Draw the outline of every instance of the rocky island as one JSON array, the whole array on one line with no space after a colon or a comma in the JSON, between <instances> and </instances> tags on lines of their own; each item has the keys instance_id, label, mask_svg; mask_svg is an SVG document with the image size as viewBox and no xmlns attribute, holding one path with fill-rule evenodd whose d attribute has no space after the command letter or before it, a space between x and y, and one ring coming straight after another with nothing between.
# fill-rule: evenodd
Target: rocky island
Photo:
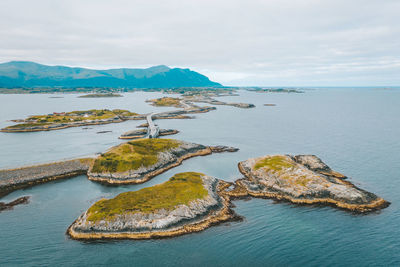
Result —
<instances>
[{"instance_id":1,"label":"rocky island","mask_svg":"<svg viewBox=\"0 0 400 267\"><path fill-rule=\"evenodd\" d=\"M122 193L112 199L103 199L98 201L77 219L67 230L67 234L74 239L144 239L170 237L203 230L213 225L235 218L235 214L230 208L230 199L221 192L229 184L201 173L187 172L177 174L162 184L132 192Z\"/></svg>"},{"instance_id":2,"label":"rocky island","mask_svg":"<svg viewBox=\"0 0 400 267\"><path fill-rule=\"evenodd\" d=\"M30 196L22 196L24 197L20 197L12 201L7 203L3 202L0 202L0 212L7 210L9 210L13 209L14 206L23 204L27 204L29 201Z\"/></svg>"},{"instance_id":3,"label":"rocky island","mask_svg":"<svg viewBox=\"0 0 400 267\"><path fill-rule=\"evenodd\" d=\"M254 88L245 88L245 90L246 90L259 93L304 93L304 91L297 88L264 88L256 87Z\"/></svg>"},{"instance_id":4,"label":"rocky island","mask_svg":"<svg viewBox=\"0 0 400 267\"><path fill-rule=\"evenodd\" d=\"M255 106L254 104L242 103L229 103L220 101L212 98L206 94L194 94L192 95L184 95L183 98L165 97L155 99L147 100L151 105L156 106L162 107L163 106L184 108L186 110L195 110L201 108L198 106L193 104L194 102L201 103L205 103L213 105L223 105L232 106L240 108L254 108Z\"/></svg>"},{"instance_id":5,"label":"rocky island","mask_svg":"<svg viewBox=\"0 0 400 267\"><path fill-rule=\"evenodd\" d=\"M99 98L116 97L123 97L123 95L114 93L91 93L93 94L89 94L78 96L80 98Z\"/></svg>"},{"instance_id":6,"label":"rocky island","mask_svg":"<svg viewBox=\"0 0 400 267\"><path fill-rule=\"evenodd\" d=\"M181 105L181 100L183 99L171 97L163 97L161 98L160 98L148 100L145 102L151 103L151 105L159 107L164 107L162 106L171 107L183 107L182 103Z\"/></svg>"},{"instance_id":7,"label":"rocky island","mask_svg":"<svg viewBox=\"0 0 400 267\"><path fill-rule=\"evenodd\" d=\"M12 120L15 122L20 123L1 129L0 131L5 132L25 132L46 131L62 129L72 127L77 127L82 126L115 123L122 122L128 120L138 120L145 119L145 116L125 110L118 109L110 110L106 109L100 110L93 109L93 110L52 113L53 114L31 116L26 119L20 120Z\"/></svg>"},{"instance_id":8,"label":"rocky island","mask_svg":"<svg viewBox=\"0 0 400 267\"><path fill-rule=\"evenodd\" d=\"M275 155L249 159L238 164L240 172L246 177L235 182L236 186L229 194L236 197L249 195L255 197L260 197L271 198L279 200L286 200L293 203L304 204L328 204L340 208L356 212L368 212L381 209L387 207L390 203L372 193L366 191L357 187L351 183L345 180L346 176L332 170L316 156L312 155L299 155L295 156L287 155Z\"/></svg>"},{"instance_id":9,"label":"rocky island","mask_svg":"<svg viewBox=\"0 0 400 267\"><path fill-rule=\"evenodd\" d=\"M213 148L202 145L171 139L137 139L114 147L107 152L101 155L95 159L88 172L89 179L109 184L136 184L145 182L157 175L173 167L180 165L182 161L191 157L208 155L213 152ZM238 149L221 146L216 152L233 151Z\"/></svg>"},{"instance_id":10,"label":"rocky island","mask_svg":"<svg viewBox=\"0 0 400 267\"><path fill-rule=\"evenodd\" d=\"M254 104L248 103L230 103L217 100L206 95L194 95L190 96L186 96L185 99L187 101L195 102L200 103L205 103L213 105L220 105L231 106L239 108L254 108L255 106Z\"/></svg>"}]
</instances>

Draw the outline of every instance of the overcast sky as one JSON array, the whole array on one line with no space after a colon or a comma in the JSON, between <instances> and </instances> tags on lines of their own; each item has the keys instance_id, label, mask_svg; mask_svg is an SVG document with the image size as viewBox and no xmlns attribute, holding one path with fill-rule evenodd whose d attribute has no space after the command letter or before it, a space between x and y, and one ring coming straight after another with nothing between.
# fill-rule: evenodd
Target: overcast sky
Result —
<instances>
[{"instance_id":1,"label":"overcast sky","mask_svg":"<svg viewBox=\"0 0 400 267\"><path fill-rule=\"evenodd\" d=\"M163 64L173 67L192 68L225 85L293 86L380 85L400 85L400 0L252 0L180 0L146 0L140 1L106 0L0 0L0 62L15 60L26 60L53 65L63 65L96 68L123 67L146 67Z\"/></svg>"}]
</instances>

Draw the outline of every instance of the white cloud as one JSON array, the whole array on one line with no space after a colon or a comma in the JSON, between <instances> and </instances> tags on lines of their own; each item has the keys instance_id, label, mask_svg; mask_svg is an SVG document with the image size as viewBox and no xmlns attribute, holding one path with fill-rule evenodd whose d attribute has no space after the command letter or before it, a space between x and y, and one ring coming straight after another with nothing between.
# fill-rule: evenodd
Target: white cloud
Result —
<instances>
[{"instance_id":1,"label":"white cloud","mask_svg":"<svg viewBox=\"0 0 400 267\"><path fill-rule=\"evenodd\" d=\"M323 1L311 0L202 0L138 1L119 0L115 1L88 0L84 1L72 0L1 0L0 5L0 61L19 60L30 60L48 64L60 64L98 68L117 67L143 67L162 64L180 67L188 67L205 73L215 80L230 85L313 85L317 83L321 85L400 85L399 65L400 55L400 25L398 21L400 2L395 0L380 1L376 0L327 0Z\"/></svg>"}]
</instances>

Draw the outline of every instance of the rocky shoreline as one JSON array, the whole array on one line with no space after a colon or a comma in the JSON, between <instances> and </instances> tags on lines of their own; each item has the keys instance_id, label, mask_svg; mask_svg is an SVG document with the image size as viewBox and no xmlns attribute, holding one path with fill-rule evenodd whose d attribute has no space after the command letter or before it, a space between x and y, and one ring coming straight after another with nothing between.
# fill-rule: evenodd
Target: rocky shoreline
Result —
<instances>
[{"instance_id":1,"label":"rocky shoreline","mask_svg":"<svg viewBox=\"0 0 400 267\"><path fill-rule=\"evenodd\" d=\"M171 155L161 155L161 160L156 166L152 166L148 169L142 167L137 173L131 172L126 178L122 175L109 173L103 177L101 175L95 176L89 170L93 164L95 158L86 158L62 161L10 169L6 169L0 170L0 198L16 190L31 187L40 184L50 182L56 180L70 178L80 175L87 175L90 180L96 181L110 185L142 183L147 181L157 175L181 164L183 161L192 157L208 155L212 153L233 152L237 152L237 148L222 146L211 146L211 147L189 143L185 144L193 147L185 149L180 149L173 151Z\"/></svg>"},{"instance_id":2,"label":"rocky shoreline","mask_svg":"<svg viewBox=\"0 0 400 267\"><path fill-rule=\"evenodd\" d=\"M136 212L129 214L123 214L115 215L111 220L102 220L93 222L88 219L89 215L90 209L83 214L76 220L71 225L66 232L71 238L79 240L114 239L148 239L172 237L201 231L213 225L241 218L231 210L230 197L224 194L224 189L230 184L209 176L203 175L202 178L204 187L208 190L208 194L205 198L192 201L185 205L178 205L172 210L159 209L149 214L148 213Z\"/></svg>"},{"instance_id":3,"label":"rocky shoreline","mask_svg":"<svg viewBox=\"0 0 400 267\"><path fill-rule=\"evenodd\" d=\"M14 206L22 204L28 204L29 202L29 196L25 196L18 198L12 201L7 203L3 202L0 202L0 212L4 211L5 210L9 210L13 209Z\"/></svg>"},{"instance_id":4,"label":"rocky shoreline","mask_svg":"<svg viewBox=\"0 0 400 267\"><path fill-rule=\"evenodd\" d=\"M114 239L148 239L172 237L201 231L213 225L240 218L231 208L233 200L247 197L270 198L281 201L286 201L297 204L308 204L329 205L349 211L360 213L367 213L387 207L390 203L372 193L366 191L355 186L346 180L346 176L333 170L320 159L314 155L275 155L249 159L239 163L238 168L245 177L237 180L233 183L223 181L203 175L203 183L208 192L207 201L197 201L168 210L163 209L157 210L149 214L142 212L133 206L128 209L132 212L115 214L109 219L100 219L92 222L89 218L94 214L91 208L74 221L66 232L71 238L79 240ZM235 148L213 147L214 151L229 151Z\"/></svg>"},{"instance_id":5,"label":"rocky shoreline","mask_svg":"<svg viewBox=\"0 0 400 267\"><path fill-rule=\"evenodd\" d=\"M89 168L88 177L90 180L112 185L123 184L138 184L143 183L164 172L181 164L185 160L194 157L208 155L214 153L231 152L235 152L239 149L235 148L222 146L210 147L197 144L179 141L179 146L175 148L164 151L157 154L158 159L156 163L147 167L143 166L137 169L132 169L122 172L98 172L94 170L93 165Z\"/></svg>"},{"instance_id":6,"label":"rocky shoreline","mask_svg":"<svg viewBox=\"0 0 400 267\"><path fill-rule=\"evenodd\" d=\"M148 130L146 129L137 129L139 130L134 130L123 133L119 138L120 139L138 139L146 137L147 133L148 135ZM160 129L158 135L160 136L164 136L178 134L179 132L178 130L170 129Z\"/></svg>"},{"instance_id":7,"label":"rocky shoreline","mask_svg":"<svg viewBox=\"0 0 400 267\"><path fill-rule=\"evenodd\" d=\"M66 123L56 123L48 125L37 125L28 127L12 128L8 127L0 129L0 132L15 133L44 131L59 130L74 127L81 127L93 125L100 125L123 122L129 120L146 120L146 114L139 114L139 115L127 117L117 117L106 119L91 121L74 122ZM201 107L188 111L182 110L163 112L158 113L153 116L153 120L160 119L192 119L192 116L188 116L185 114L205 113L216 109L213 107Z\"/></svg>"},{"instance_id":8,"label":"rocky shoreline","mask_svg":"<svg viewBox=\"0 0 400 267\"><path fill-rule=\"evenodd\" d=\"M0 132L14 133L25 132L33 132L44 131L59 130L74 127L80 127L94 125L100 125L123 122L127 120L144 120L146 116L142 115L137 115L139 116L133 116L129 118L113 117L115 118L106 119L91 121L76 122L64 123L57 123L49 125L43 125L45 126L38 125L29 127L13 128L5 127L7 128L0 129Z\"/></svg>"},{"instance_id":9,"label":"rocky shoreline","mask_svg":"<svg viewBox=\"0 0 400 267\"><path fill-rule=\"evenodd\" d=\"M328 205L354 212L365 213L382 209L390 205L389 202L371 193L357 187L351 183L345 180L347 177L332 170L316 156L312 155L299 155L295 156L285 155L275 155L241 161L238 165L240 172L246 177L235 181L235 187L228 194L235 197L243 197L247 196L285 200L297 204L317 204ZM260 162L267 165L260 167Z\"/></svg>"},{"instance_id":10,"label":"rocky shoreline","mask_svg":"<svg viewBox=\"0 0 400 267\"><path fill-rule=\"evenodd\" d=\"M183 95L183 98L176 98L166 97L155 99L145 101L154 106L167 106L174 107L183 108L188 111L193 110L200 109L202 108L196 105L192 103L200 103L205 103L213 105L222 105L231 106L239 108L254 108L255 106L254 104L246 103L230 103L224 102L214 99L207 95L195 94L197 95Z\"/></svg>"},{"instance_id":11,"label":"rocky shoreline","mask_svg":"<svg viewBox=\"0 0 400 267\"><path fill-rule=\"evenodd\" d=\"M218 224L229 221L241 219L232 209L232 200L249 197L268 198L303 205L327 205L357 213L367 213L385 208L391 204L386 200L357 187L348 181L346 176L333 170L315 155L269 155L250 159L238 163L238 169L245 177L232 182L226 182L203 174L193 173L183 173L177 174L164 184L178 180L185 182L190 181L190 175L200 175L203 189L208 193L182 203L178 201L172 207L163 208L166 203L183 194L192 195L189 184L172 190L167 188L137 196L137 206L129 206L129 198L117 201L108 208L116 209L104 218L96 216L98 211L104 211L101 203L114 200L100 200L73 222L68 228L67 233L72 239L81 240L114 239L147 239L172 237L201 231ZM89 179L111 185L142 183L163 172L180 164L187 158L214 153L235 152L238 148L222 146L206 146L178 141L179 146L160 152L157 156L157 163L146 168L142 166L138 170L123 173L96 174L91 172L96 159L80 159L0 171L0 197L18 189L54 180L75 176L81 174L87 174ZM0 211L11 209L16 205L28 203L30 197L24 196L8 203L0 202ZM124 194L138 194L142 191L164 186L160 184L137 191L121 193L117 198ZM128 205L125 212L114 205ZM101 205L97 212L92 210L94 205ZM144 139L140 142L155 142L150 139ZM157 198L164 194L164 199ZM145 209L154 206L150 211ZM146 196L154 199L146 200ZM159 139L168 142L172 140ZM178 175L187 175L179 178Z\"/></svg>"},{"instance_id":12,"label":"rocky shoreline","mask_svg":"<svg viewBox=\"0 0 400 267\"><path fill-rule=\"evenodd\" d=\"M239 108L244 108L246 109L255 107L255 105L250 103L233 103L223 102L212 98L207 96L195 96L193 97L187 97L186 100L195 102L200 103L205 103L213 105L220 105L231 106Z\"/></svg>"},{"instance_id":13,"label":"rocky shoreline","mask_svg":"<svg viewBox=\"0 0 400 267\"><path fill-rule=\"evenodd\" d=\"M29 166L20 168L12 169L0 170L0 197L8 194L16 190L55 180L68 178L87 173L92 159L78 159L74 160L71 160L33 166Z\"/></svg>"}]
</instances>

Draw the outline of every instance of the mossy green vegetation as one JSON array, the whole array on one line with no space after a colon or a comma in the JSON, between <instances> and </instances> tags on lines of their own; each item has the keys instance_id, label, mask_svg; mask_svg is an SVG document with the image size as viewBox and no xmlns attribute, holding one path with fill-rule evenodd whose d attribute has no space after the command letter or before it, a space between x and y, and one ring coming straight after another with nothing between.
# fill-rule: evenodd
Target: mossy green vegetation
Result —
<instances>
[{"instance_id":1,"label":"mossy green vegetation","mask_svg":"<svg viewBox=\"0 0 400 267\"><path fill-rule=\"evenodd\" d=\"M78 160L83 164L90 166L90 165L94 160L94 158L82 158Z\"/></svg>"},{"instance_id":2,"label":"mossy green vegetation","mask_svg":"<svg viewBox=\"0 0 400 267\"><path fill-rule=\"evenodd\" d=\"M137 113L134 113L127 110L115 109L114 110L102 109L103 110L91 109L93 110L77 111L56 113L45 115L39 115L31 116L26 119L24 123L19 124L7 127L6 128L14 129L17 128L24 128L49 125L63 123L81 122L88 121L94 121L106 119L110 119L116 117L126 117L138 115Z\"/></svg>"},{"instance_id":3,"label":"mossy green vegetation","mask_svg":"<svg viewBox=\"0 0 400 267\"><path fill-rule=\"evenodd\" d=\"M309 182L313 179L307 178L307 177L303 175L303 176L298 177L295 181L296 181L296 185L297 184L304 187L307 186L308 182Z\"/></svg>"},{"instance_id":4,"label":"mossy green vegetation","mask_svg":"<svg viewBox=\"0 0 400 267\"><path fill-rule=\"evenodd\" d=\"M193 172L186 172L184 173L179 173L170 178L167 182L157 185L132 192L128 192L122 193L112 199L103 199L95 203L88 211L88 221L95 221L111 219L116 215L127 213L137 213L135 212L150 213L162 209L169 210L173 210L176 206L189 203L197 199L202 199L208 195L208 191L204 187L201 177L205 174Z\"/></svg>"},{"instance_id":5,"label":"mossy green vegetation","mask_svg":"<svg viewBox=\"0 0 400 267\"><path fill-rule=\"evenodd\" d=\"M130 170L136 170L142 166L146 167L154 165L158 160L158 153L166 151L177 147L181 144L179 141L172 139L139 139L137 140L131 141L120 145L103 154L96 159L91 170L93 173L116 172L124 172Z\"/></svg>"},{"instance_id":6,"label":"mossy green vegetation","mask_svg":"<svg viewBox=\"0 0 400 267\"><path fill-rule=\"evenodd\" d=\"M156 106L175 106L175 107L180 105L181 98L166 97L162 97L164 98L160 98L152 100L150 101Z\"/></svg>"},{"instance_id":7,"label":"mossy green vegetation","mask_svg":"<svg viewBox=\"0 0 400 267\"><path fill-rule=\"evenodd\" d=\"M6 127L6 129L9 128L7 129L12 129L27 128L39 126L44 126L51 125L51 123L45 123L40 122L36 123L23 123L10 126Z\"/></svg>"},{"instance_id":8,"label":"mossy green vegetation","mask_svg":"<svg viewBox=\"0 0 400 267\"><path fill-rule=\"evenodd\" d=\"M278 155L276 156L270 156L262 159L256 162L255 166L254 164L254 169L257 170L261 168L266 168L271 169L276 171L280 171L283 169L294 167L294 164L285 157L283 156Z\"/></svg>"}]
</instances>

